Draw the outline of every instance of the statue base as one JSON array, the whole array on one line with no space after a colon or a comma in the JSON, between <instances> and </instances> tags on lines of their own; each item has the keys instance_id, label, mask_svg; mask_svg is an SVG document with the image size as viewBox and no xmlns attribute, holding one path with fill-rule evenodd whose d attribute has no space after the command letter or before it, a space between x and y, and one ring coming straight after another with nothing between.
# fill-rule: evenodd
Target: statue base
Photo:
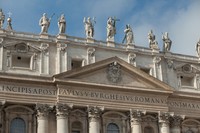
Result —
<instances>
[{"instance_id":1,"label":"statue base","mask_svg":"<svg viewBox=\"0 0 200 133\"><path fill-rule=\"evenodd\" d=\"M107 38L107 46L114 47L115 47L114 37L110 38Z\"/></svg>"},{"instance_id":2,"label":"statue base","mask_svg":"<svg viewBox=\"0 0 200 133\"><path fill-rule=\"evenodd\" d=\"M45 39L49 39L49 35L46 33L41 33L40 36L40 38Z\"/></svg>"},{"instance_id":3,"label":"statue base","mask_svg":"<svg viewBox=\"0 0 200 133\"><path fill-rule=\"evenodd\" d=\"M92 38L88 38L90 37L86 38L86 42L89 43L94 43L94 39Z\"/></svg>"},{"instance_id":4,"label":"statue base","mask_svg":"<svg viewBox=\"0 0 200 133\"><path fill-rule=\"evenodd\" d=\"M0 27L0 34L5 32L3 28L2 30Z\"/></svg>"},{"instance_id":5,"label":"statue base","mask_svg":"<svg viewBox=\"0 0 200 133\"><path fill-rule=\"evenodd\" d=\"M130 44L126 44L128 50L129 49L134 49L135 48L133 43L128 43Z\"/></svg>"},{"instance_id":6,"label":"statue base","mask_svg":"<svg viewBox=\"0 0 200 133\"><path fill-rule=\"evenodd\" d=\"M151 50L153 51L151 52L155 53L159 53L159 49L155 49L157 48Z\"/></svg>"},{"instance_id":7,"label":"statue base","mask_svg":"<svg viewBox=\"0 0 200 133\"><path fill-rule=\"evenodd\" d=\"M65 34L58 34L57 37L59 39L67 39L67 35Z\"/></svg>"}]
</instances>

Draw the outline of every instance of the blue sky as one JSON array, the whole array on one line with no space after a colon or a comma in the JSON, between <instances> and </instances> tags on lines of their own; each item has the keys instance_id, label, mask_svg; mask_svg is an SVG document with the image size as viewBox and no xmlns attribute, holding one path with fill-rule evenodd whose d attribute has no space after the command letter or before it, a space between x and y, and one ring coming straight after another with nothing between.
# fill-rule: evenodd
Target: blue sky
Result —
<instances>
[{"instance_id":1,"label":"blue sky","mask_svg":"<svg viewBox=\"0 0 200 133\"><path fill-rule=\"evenodd\" d=\"M39 34L40 32L39 20L43 13L47 13L48 18L54 13L56 14L52 19L51 24L49 30L49 34L53 35L57 35L58 31L57 22L59 16L64 12L66 19L67 23L67 27L66 34L71 35L69 36L85 37L84 30L83 17L96 17L95 32L94 39L106 41L106 24L107 18L111 16L115 16L121 20L116 23L117 29L117 33L115 37L115 42L121 43L124 36L124 29L126 24L130 24L133 27L135 44L141 46L148 47L148 41L147 36L148 32L152 29L154 33L159 44L160 49L162 49L162 41L161 36L163 32L168 32L170 37L172 41L172 46L171 51L175 53L185 54L192 55L197 55L195 49L196 44L200 37L200 0L0 0L0 8L2 8L7 18L8 16L8 11L12 12L12 24L15 31L29 32ZM6 21L3 26L6 27Z\"/></svg>"}]
</instances>

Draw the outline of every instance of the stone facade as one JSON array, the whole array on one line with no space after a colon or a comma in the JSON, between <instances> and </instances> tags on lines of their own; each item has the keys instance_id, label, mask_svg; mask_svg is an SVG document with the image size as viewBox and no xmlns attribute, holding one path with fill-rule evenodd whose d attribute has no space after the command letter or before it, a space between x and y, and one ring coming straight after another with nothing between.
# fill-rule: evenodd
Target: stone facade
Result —
<instances>
[{"instance_id":1,"label":"stone facade","mask_svg":"<svg viewBox=\"0 0 200 133\"><path fill-rule=\"evenodd\" d=\"M167 51L162 52L156 49L141 47L134 43L134 45L116 45L113 41L111 46L108 42L99 41L92 38L81 38L64 35L54 36L46 34L36 34L17 32L8 30L0 29L0 99L1 103L0 108L0 133L13 133L13 130L23 133L125 133L200 133L200 117L199 113L200 109L200 73L199 57L178 54ZM20 128L16 125L21 124Z\"/></svg>"}]
</instances>

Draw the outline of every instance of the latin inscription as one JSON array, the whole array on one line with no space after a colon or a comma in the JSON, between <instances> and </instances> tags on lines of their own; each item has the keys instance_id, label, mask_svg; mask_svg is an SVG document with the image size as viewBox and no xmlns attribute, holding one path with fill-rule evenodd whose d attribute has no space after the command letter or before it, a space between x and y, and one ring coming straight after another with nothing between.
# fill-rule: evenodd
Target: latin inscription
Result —
<instances>
[{"instance_id":1,"label":"latin inscription","mask_svg":"<svg viewBox=\"0 0 200 133\"><path fill-rule=\"evenodd\" d=\"M159 98L153 97L136 96L127 95L119 94L110 93L98 92L88 91L82 90L84 91L80 90L63 89L61 89L59 93L59 94L64 95L76 96L80 97L84 97L93 98L109 100L122 101L129 102L142 103L146 103L161 104L165 104L167 103L166 99Z\"/></svg>"},{"instance_id":2,"label":"latin inscription","mask_svg":"<svg viewBox=\"0 0 200 133\"><path fill-rule=\"evenodd\" d=\"M4 85L0 86L0 91L5 92L12 92L19 93L28 94L43 95L56 95L56 90L54 90L43 88L37 88L29 87L15 86L7 85Z\"/></svg>"},{"instance_id":3,"label":"latin inscription","mask_svg":"<svg viewBox=\"0 0 200 133\"><path fill-rule=\"evenodd\" d=\"M174 108L191 109L200 110L200 104L196 103L192 103L179 101L167 101L167 99L158 98L154 97L140 96L136 96L121 94L110 93L98 92L82 90L68 89L61 89L59 92L59 94L64 95L80 97L94 98L97 99L110 100L119 101L128 102L148 104L158 104L167 105L170 107Z\"/></svg>"},{"instance_id":4,"label":"latin inscription","mask_svg":"<svg viewBox=\"0 0 200 133\"><path fill-rule=\"evenodd\" d=\"M167 101L167 99L155 97L141 96L135 96L126 94L112 93L100 92L96 91L69 89L60 89L59 94L61 95L84 98L99 99L112 101L116 101L128 102L146 104L155 104L162 105L166 106L167 105L170 107L174 108L187 109L191 109L200 110L200 104L196 103L185 102L181 101L172 101L174 100ZM55 90L44 88L37 88L21 86L3 85L1 85L0 88L0 92L10 92L24 94L44 95L49 95L56 96L57 94L57 90Z\"/></svg>"}]
</instances>

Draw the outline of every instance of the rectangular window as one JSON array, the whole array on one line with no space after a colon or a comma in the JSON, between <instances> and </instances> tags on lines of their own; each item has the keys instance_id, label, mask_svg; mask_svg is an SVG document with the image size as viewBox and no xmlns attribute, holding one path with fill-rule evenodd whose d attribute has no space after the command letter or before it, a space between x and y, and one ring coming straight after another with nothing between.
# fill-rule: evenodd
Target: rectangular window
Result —
<instances>
[{"instance_id":1,"label":"rectangular window","mask_svg":"<svg viewBox=\"0 0 200 133\"><path fill-rule=\"evenodd\" d=\"M72 133L80 133L80 131L77 131L73 130Z\"/></svg>"},{"instance_id":2,"label":"rectangular window","mask_svg":"<svg viewBox=\"0 0 200 133\"><path fill-rule=\"evenodd\" d=\"M12 57L12 61L11 61L12 63L12 67L29 68L30 69L31 60L31 56L27 55L17 54L13 54Z\"/></svg>"},{"instance_id":3,"label":"rectangular window","mask_svg":"<svg viewBox=\"0 0 200 133\"><path fill-rule=\"evenodd\" d=\"M183 86L187 86L194 87L194 78L192 77L181 76L180 79L181 77L181 85Z\"/></svg>"},{"instance_id":4,"label":"rectangular window","mask_svg":"<svg viewBox=\"0 0 200 133\"><path fill-rule=\"evenodd\" d=\"M83 60L77 59L72 59L71 64L71 69L73 69L77 68L82 67Z\"/></svg>"}]
</instances>

